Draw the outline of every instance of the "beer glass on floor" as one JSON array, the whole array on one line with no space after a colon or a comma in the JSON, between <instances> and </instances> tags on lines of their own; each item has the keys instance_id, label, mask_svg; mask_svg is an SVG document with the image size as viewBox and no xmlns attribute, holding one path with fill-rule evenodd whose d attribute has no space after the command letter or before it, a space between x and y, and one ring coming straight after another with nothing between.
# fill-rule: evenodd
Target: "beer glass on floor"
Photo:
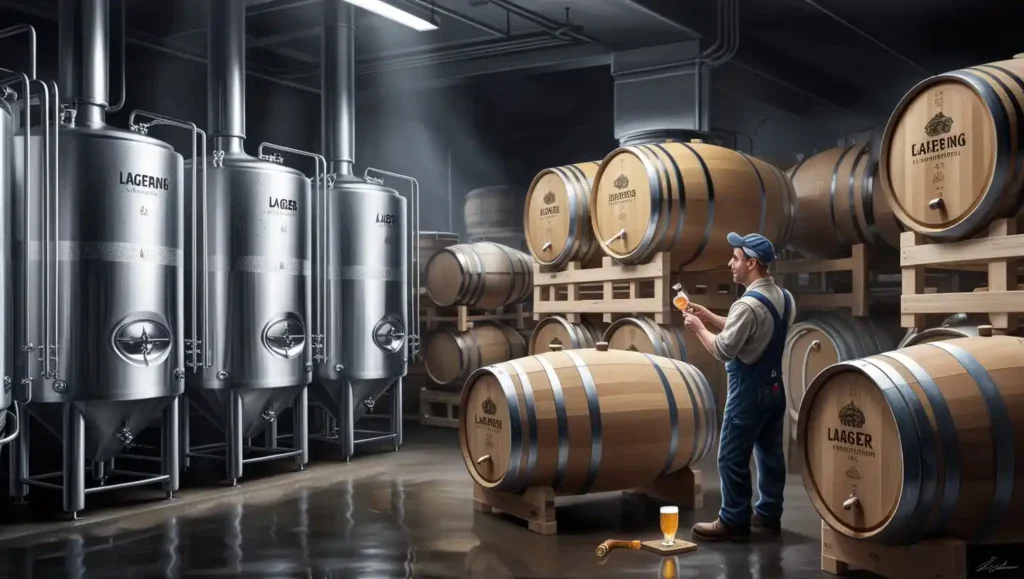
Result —
<instances>
[{"instance_id":1,"label":"beer glass on floor","mask_svg":"<svg viewBox=\"0 0 1024 579\"><path fill-rule=\"evenodd\" d=\"M678 527L679 511L677 506L666 506L660 508L660 524L664 537L662 545L667 547L675 545L675 537Z\"/></svg>"}]
</instances>

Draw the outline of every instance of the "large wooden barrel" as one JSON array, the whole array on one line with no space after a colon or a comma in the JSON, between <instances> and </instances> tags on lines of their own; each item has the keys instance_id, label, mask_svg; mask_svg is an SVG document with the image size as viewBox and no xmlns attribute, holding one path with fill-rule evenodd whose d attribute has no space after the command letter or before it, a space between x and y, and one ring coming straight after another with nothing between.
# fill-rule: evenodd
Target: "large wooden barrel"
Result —
<instances>
[{"instance_id":1,"label":"large wooden barrel","mask_svg":"<svg viewBox=\"0 0 1024 579\"><path fill-rule=\"evenodd\" d=\"M424 284L428 295L436 303L441 306L464 305L487 310L521 302L532 295L533 283L532 260L522 252L492 242L482 242L473 244L458 244L444 248L434 255L427 264Z\"/></svg>"},{"instance_id":2,"label":"large wooden barrel","mask_svg":"<svg viewBox=\"0 0 1024 579\"><path fill-rule=\"evenodd\" d=\"M572 323L562 316L550 316L540 321L534 329L529 341L529 351L531 355L550 351L552 345L560 346L564 349L570 349L593 348L601 339L604 331L608 325L601 323L586 321L579 323Z\"/></svg>"},{"instance_id":3,"label":"large wooden barrel","mask_svg":"<svg viewBox=\"0 0 1024 579\"><path fill-rule=\"evenodd\" d=\"M853 244L864 243L870 245L899 248L899 236L903 229L889 205L887 197L879 191L882 182L877 178L879 164L872 153L870 142L843 148L829 149L797 164L788 171L797 198L798 216L788 245L806 257L824 259L847 257Z\"/></svg>"},{"instance_id":4,"label":"large wooden barrel","mask_svg":"<svg viewBox=\"0 0 1024 579\"><path fill-rule=\"evenodd\" d=\"M810 312L803 315L789 330L783 355L783 379L787 394L789 413L792 419L797 419L804 392L818 374L832 364L865 357L893 350L895 343L892 329L873 320L854 317L841 310L832 311Z\"/></svg>"},{"instance_id":5,"label":"large wooden barrel","mask_svg":"<svg viewBox=\"0 0 1024 579\"><path fill-rule=\"evenodd\" d=\"M495 233L505 233L511 231L522 231L520 218L523 210L523 196L519 190L506 186L491 186L471 190L466 197L464 207L464 217L467 237L471 239L477 236L484 236Z\"/></svg>"},{"instance_id":6,"label":"large wooden barrel","mask_svg":"<svg viewBox=\"0 0 1024 579\"><path fill-rule=\"evenodd\" d=\"M603 335L602 341L607 342L612 349L636 351L670 358L689 363L701 372L712 390L720 416L724 409L726 400L727 378L724 364L715 358L703 345L695 334L687 331L681 326L659 325L649 318L641 316L622 318L611 324Z\"/></svg>"},{"instance_id":7,"label":"large wooden barrel","mask_svg":"<svg viewBox=\"0 0 1024 579\"><path fill-rule=\"evenodd\" d=\"M796 215L796 204L791 182L780 170L740 152L710 144L669 142L617 148L604 159L594 181L591 197L591 220L595 235L604 253L628 265L646 263L658 252L670 252L674 266L684 266L686 270L701 271L722 268L729 260L733 250L726 241L727 232L735 231L741 234L758 232L769 238L780 251L787 243Z\"/></svg>"},{"instance_id":8,"label":"large wooden barrel","mask_svg":"<svg viewBox=\"0 0 1024 579\"><path fill-rule=\"evenodd\" d=\"M967 540L996 539L996 533L1018 534L1024 530L1024 485L1017 483L1024 474L1024 340L1014 337L998 336L964 338L923 344L829 367L812 382L800 410L798 437L804 485L818 513L830 527L848 537L895 545L910 544L925 536L947 536Z\"/></svg>"},{"instance_id":9,"label":"large wooden barrel","mask_svg":"<svg viewBox=\"0 0 1024 579\"><path fill-rule=\"evenodd\" d=\"M599 163L594 161L545 169L536 175L528 190L523 222L529 252L539 264L554 269L561 269L571 261L588 262L600 253L592 232L590 218L590 196L593 179L599 168Z\"/></svg>"},{"instance_id":10,"label":"large wooden barrel","mask_svg":"<svg viewBox=\"0 0 1024 579\"><path fill-rule=\"evenodd\" d=\"M440 331L433 334L426 343L424 359L427 374L436 384L461 386L464 380L476 369L492 364L521 357L526 355L526 342L522 335L510 327L499 324L476 325L465 333Z\"/></svg>"},{"instance_id":11,"label":"large wooden barrel","mask_svg":"<svg viewBox=\"0 0 1024 579\"><path fill-rule=\"evenodd\" d=\"M701 373L687 363L637 352L610 350L602 342L597 349L566 350L540 354L486 367L474 372L464 386L461 399L460 442L465 463L474 481L484 487L514 492L529 486L551 486L558 494L579 494L626 489L639 486L698 462L710 453L718 429L713 397Z\"/></svg>"},{"instance_id":12,"label":"large wooden barrel","mask_svg":"<svg viewBox=\"0 0 1024 579\"><path fill-rule=\"evenodd\" d=\"M459 234L448 232L425 231L420 233L418 241L418 266L422 284L425 280L426 272L426 265L434 254L442 249L459 243Z\"/></svg>"},{"instance_id":13,"label":"large wooden barrel","mask_svg":"<svg viewBox=\"0 0 1024 579\"><path fill-rule=\"evenodd\" d=\"M1021 166L1021 108L1024 104L1024 59L1015 58L937 75L918 83L902 99L889 119L883 136L880 157L880 175L894 213L905 226L924 235L943 240L963 239L986 228L992 220L1017 214L1024 199Z\"/></svg>"}]
</instances>

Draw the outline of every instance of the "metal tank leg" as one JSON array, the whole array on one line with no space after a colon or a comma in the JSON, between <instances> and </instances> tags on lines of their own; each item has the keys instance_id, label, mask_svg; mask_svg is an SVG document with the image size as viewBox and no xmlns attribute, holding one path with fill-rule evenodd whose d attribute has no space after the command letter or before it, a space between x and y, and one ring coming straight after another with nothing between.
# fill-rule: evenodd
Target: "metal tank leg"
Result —
<instances>
[{"instance_id":1,"label":"metal tank leg","mask_svg":"<svg viewBox=\"0 0 1024 579\"><path fill-rule=\"evenodd\" d=\"M94 480L97 484L101 486L104 484L106 476L105 471L105 463L101 461L102 462L92 462L92 476Z\"/></svg>"},{"instance_id":2,"label":"metal tank leg","mask_svg":"<svg viewBox=\"0 0 1024 579\"><path fill-rule=\"evenodd\" d=\"M179 444L180 409L183 397L179 395L173 397L170 404L163 410L161 433L161 464L162 474L170 477L162 485L168 499L173 499L173 495L179 488L179 467L180 463Z\"/></svg>"},{"instance_id":3,"label":"metal tank leg","mask_svg":"<svg viewBox=\"0 0 1024 579\"><path fill-rule=\"evenodd\" d=\"M294 402L294 430L293 441L295 449L302 452L294 458L300 471L304 471L309 460L308 425L308 387L303 387L300 391Z\"/></svg>"},{"instance_id":4,"label":"metal tank leg","mask_svg":"<svg viewBox=\"0 0 1024 579\"><path fill-rule=\"evenodd\" d=\"M182 397L179 406L180 424L179 428L180 438L180 468L187 469L190 465L190 461L188 454L190 451L190 431L189 427L190 413L190 403L187 398Z\"/></svg>"},{"instance_id":5,"label":"metal tank leg","mask_svg":"<svg viewBox=\"0 0 1024 579\"><path fill-rule=\"evenodd\" d=\"M403 442L403 379L400 378L392 385L390 399L390 420L391 432L395 434L394 443L396 453Z\"/></svg>"},{"instance_id":6,"label":"metal tank leg","mask_svg":"<svg viewBox=\"0 0 1024 579\"><path fill-rule=\"evenodd\" d=\"M228 423L225 429L225 436L226 440L225 455L227 471L227 477L232 486L237 486L238 482L242 475L243 469L243 447L244 443L242 419L243 415L243 401L239 392L232 390L229 396L227 413Z\"/></svg>"},{"instance_id":7,"label":"metal tank leg","mask_svg":"<svg viewBox=\"0 0 1024 579\"><path fill-rule=\"evenodd\" d=\"M84 509L85 495L85 422L83 412L73 403L64 403L63 408L63 507L73 520L78 518L78 513Z\"/></svg>"},{"instance_id":8,"label":"metal tank leg","mask_svg":"<svg viewBox=\"0 0 1024 579\"><path fill-rule=\"evenodd\" d=\"M15 504L25 504L25 498L29 492L29 486L21 483L22 480L28 477L30 464L29 460L30 454L30 436L29 427L30 417L26 408L22 407L18 415L20 432L18 438L10 444L9 462L10 492Z\"/></svg>"},{"instance_id":9,"label":"metal tank leg","mask_svg":"<svg viewBox=\"0 0 1024 579\"><path fill-rule=\"evenodd\" d=\"M348 462L354 454L355 442L353 387L347 382L341 386L342 390L340 400L338 432L339 442L344 459Z\"/></svg>"},{"instance_id":10,"label":"metal tank leg","mask_svg":"<svg viewBox=\"0 0 1024 579\"><path fill-rule=\"evenodd\" d=\"M269 423L267 427L264 431L264 446L268 449L277 449L278 429L278 423L276 420Z\"/></svg>"}]
</instances>

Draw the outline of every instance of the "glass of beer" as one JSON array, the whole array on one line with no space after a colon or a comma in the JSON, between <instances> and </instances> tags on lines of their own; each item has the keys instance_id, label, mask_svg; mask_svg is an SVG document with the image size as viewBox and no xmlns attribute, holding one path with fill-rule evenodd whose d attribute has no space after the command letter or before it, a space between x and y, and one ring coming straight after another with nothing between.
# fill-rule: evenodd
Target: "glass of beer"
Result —
<instances>
[{"instance_id":1,"label":"glass of beer","mask_svg":"<svg viewBox=\"0 0 1024 579\"><path fill-rule=\"evenodd\" d=\"M673 298L673 304L680 312L685 312L689 304L688 296L685 293L681 292Z\"/></svg>"},{"instance_id":2,"label":"glass of beer","mask_svg":"<svg viewBox=\"0 0 1024 579\"><path fill-rule=\"evenodd\" d=\"M667 547L675 545L675 535L678 529L679 515L679 511L677 506L666 506L660 508L660 526L664 536L662 545Z\"/></svg>"}]
</instances>

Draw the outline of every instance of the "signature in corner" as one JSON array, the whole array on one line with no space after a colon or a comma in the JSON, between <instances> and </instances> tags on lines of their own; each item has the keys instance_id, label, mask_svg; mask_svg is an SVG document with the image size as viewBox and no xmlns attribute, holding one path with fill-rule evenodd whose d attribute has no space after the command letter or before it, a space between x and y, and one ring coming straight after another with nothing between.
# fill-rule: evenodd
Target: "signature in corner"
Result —
<instances>
[{"instance_id":1,"label":"signature in corner","mask_svg":"<svg viewBox=\"0 0 1024 579\"><path fill-rule=\"evenodd\" d=\"M991 574L998 571L1002 571L1018 569L1018 567L1009 565L1008 561L998 562L997 561L996 557L991 557L976 569L976 572L986 571Z\"/></svg>"}]
</instances>

